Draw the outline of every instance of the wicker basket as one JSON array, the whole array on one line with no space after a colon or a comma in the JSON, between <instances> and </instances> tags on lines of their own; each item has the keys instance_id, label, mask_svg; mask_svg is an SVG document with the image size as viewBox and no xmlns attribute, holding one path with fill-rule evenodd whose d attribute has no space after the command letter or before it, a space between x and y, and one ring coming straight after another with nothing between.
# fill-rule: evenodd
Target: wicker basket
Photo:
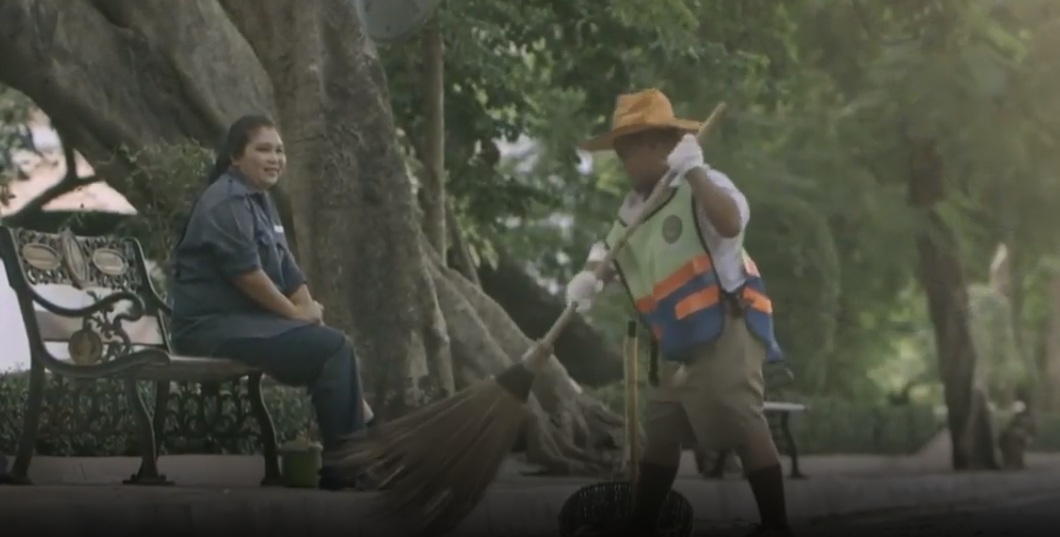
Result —
<instances>
[{"instance_id":1,"label":"wicker basket","mask_svg":"<svg viewBox=\"0 0 1060 537\"><path fill-rule=\"evenodd\" d=\"M559 516L560 536L565 537L573 537L587 528L597 528L630 515L632 485L627 481L599 483L583 487L567 499L563 505ZM692 507L686 498L675 490L671 490L663 507L656 536L665 537L690 537L694 531L694 515Z\"/></svg>"},{"instance_id":2,"label":"wicker basket","mask_svg":"<svg viewBox=\"0 0 1060 537\"><path fill-rule=\"evenodd\" d=\"M583 532L602 529L628 518L631 510L633 488L630 480L599 483L582 487L566 500L559 515L560 536L565 537L574 537ZM626 404L625 420L627 437L626 442L630 446L629 461L639 461L639 441L635 430L638 422L637 365L637 320L632 320L628 323L624 351L625 358ZM694 514L691 504L678 492L671 490L664 503L655 535L662 537L691 537L694 531ZM631 466L630 470L635 470L637 466Z\"/></svg>"}]
</instances>

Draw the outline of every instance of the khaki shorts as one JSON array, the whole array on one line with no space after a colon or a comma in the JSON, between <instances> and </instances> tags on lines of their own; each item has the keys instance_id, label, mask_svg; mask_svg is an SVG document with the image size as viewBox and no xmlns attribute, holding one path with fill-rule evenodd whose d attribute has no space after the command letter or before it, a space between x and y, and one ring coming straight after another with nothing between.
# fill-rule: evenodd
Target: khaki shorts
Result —
<instances>
[{"instance_id":1,"label":"khaki shorts","mask_svg":"<svg viewBox=\"0 0 1060 537\"><path fill-rule=\"evenodd\" d=\"M730 314L726 318L725 330L717 341L691 350L683 383L675 386L672 378L681 364L661 360L659 366L659 386L650 388L644 416L647 444L644 454L646 460L659 464L672 464L680 454L681 445L693 440L698 447L715 451L739 448L751 438L760 438L764 427L768 438L768 425L764 416L764 381L762 369L767 355L766 346L749 331L744 319Z\"/></svg>"}]
</instances>

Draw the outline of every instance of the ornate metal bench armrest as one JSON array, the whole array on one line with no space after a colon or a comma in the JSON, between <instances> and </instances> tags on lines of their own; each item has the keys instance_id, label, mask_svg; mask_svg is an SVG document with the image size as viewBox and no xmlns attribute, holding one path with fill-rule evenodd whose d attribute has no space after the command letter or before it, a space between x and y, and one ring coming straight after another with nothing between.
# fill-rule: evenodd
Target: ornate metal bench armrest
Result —
<instances>
[{"instance_id":1,"label":"ornate metal bench armrest","mask_svg":"<svg viewBox=\"0 0 1060 537\"><path fill-rule=\"evenodd\" d=\"M148 286L148 292L144 293L150 303L149 305L156 308L167 316L172 316L172 309L158 293L153 286Z\"/></svg>"},{"instance_id":2,"label":"ornate metal bench armrest","mask_svg":"<svg viewBox=\"0 0 1060 537\"><path fill-rule=\"evenodd\" d=\"M143 301L138 295L132 292L124 291L110 294L85 307L79 308L70 308L58 305L41 296L36 290L31 287L27 289L32 295L34 301L39 304L46 310L54 314L70 318L90 316L111 309L118 303L124 300L131 302L133 306L131 313L123 313L116 316L115 320L135 321L143 316L145 309Z\"/></svg>"}]
</instances>

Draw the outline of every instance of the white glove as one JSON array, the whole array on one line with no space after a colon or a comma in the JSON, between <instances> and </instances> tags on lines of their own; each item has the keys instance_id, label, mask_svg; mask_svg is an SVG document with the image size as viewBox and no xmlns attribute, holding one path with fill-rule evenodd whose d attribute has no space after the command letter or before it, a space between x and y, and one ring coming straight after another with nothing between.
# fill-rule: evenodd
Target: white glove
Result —
<instances>
[{"instance_id":1,"label":"white glove","mask_svg":"<svg viewBox=\"0 0 1060 537\"><path fill-rule=\"evenodd\" d=\"M575 310L582 312L588 309L591 304L591 300L594 294L600 291L604 286L603 282L598 279L592 271L581 271L572 278L568 284L566 290L566 296L568 305L573 303L577 305Z\"/></svg>"},{"instance_id":2,"label":"white glove","mask_svg":"<svg viewBox=\"0 0 1060 537\"><path fill-rule=\"evenodd\" d=\"M679 185L687 172L696 167L704 167L705 165L703 152L694 134L685 134L679 142L667 157L667 163L670 169L676 172L676 176L669 186L675 187Z\"/></svg>"},{"instance_id":3,"label":"white glove","mask_svg":"<svg viewBox=\"0 0 1060 537\"><path fill-rule=\"evenodd\" d=\"M604 261L605 258L608 252L607 248L603 242L597 242L592 245L586 262L594 262L598 263Z\"/></svg>"}]
</instances>

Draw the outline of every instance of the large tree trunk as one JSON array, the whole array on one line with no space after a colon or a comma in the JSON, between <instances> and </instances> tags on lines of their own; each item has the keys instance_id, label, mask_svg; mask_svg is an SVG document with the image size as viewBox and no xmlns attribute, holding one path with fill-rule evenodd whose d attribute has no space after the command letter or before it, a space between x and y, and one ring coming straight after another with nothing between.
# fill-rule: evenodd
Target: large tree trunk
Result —
<instances>
[{"instance_id":1,"label":"large tree trunk","mask_svg":"<svg viewBox=\"0 0 1060 537\"><path fill-rule=\"evenodd\" d=\"M495 266L482 266L479 273L484 291L500 304L527 335L533 338L543 337L563 311L565 303L542 287L508 255L502 252ZM554 347L556 355L572 376L582 383L591 386L600 386L621 380L623 375L623 363L618 341L608 342L582 318L576 317L558 339Z\"/></svg>"},{"instance_id":2,"label":"large tree trunk","mask_svg":"<svg viewBox=\"0 0 1060 537\"><path fill-rule=\"evenodd\" d=\"M958 255L956 236L937 211L936 206L945 196L944 172L942 163L933 144L923 143L915 147L909 178L909 201L925 217L916 239L921 284L925 292L928 309L934 328L937 353L948 413L948 424L952 441L952 465L955 470L998 469L993 439L990 413L983 387L975 381L976 357L969 327L969 303L966 280Z\"/></svg>"},{"instance_id":3,"label":"large tree trunk","mask_svg":"<svg viewBox=\"0 0 1060 537\"><path fill-rule=\"evenodd\" d=\"M134 202L164 196L164 187L143 181L121 181L138 163L119 154L122 147L133 151L189 137L212 147L227 124L245 112L268 112L278 119L288 148L289 166L284 182L290 197L298 256L316 296L326 306L327 322L353 335L374 406L383 419L435 399L503 367L522 353L530 342L503 310L466 279L444 266L424 237L416 217L415 199L399 153L384 74L373 46L361 35L351 4L344 0L191 0L180 2L57 0L9 0L0 5L0 81L28 94L60 126L98 171ZM592 471L609 466L610 457L596 447L613 444L618 419L582 394L555 358L535 384L533 407L538 412L527 428L529 458L553 471Z\"/></svg>"},{"instance_id":4,"label":"large tree trunk","mask_svg":"<svg viewBox=\"0 0 1060 537\"><path fill-rule=\"evenodd\" d=\"M528 424L525 442L529 462L541 465L547 473L593 474L610 469L620 462L614 458L614 448L620 445L621 418L606 410L602 404L585 395L554 355L535 381L531 401L531 408L537 418ZM458 366L456 373L459 387L508 367L531 347L533 341L523 333L501 306L456 270L443 267L436 255L432 253L434 275L439 297L452 328L451 332L454 361Z\"/></svg>"}]
</instances>

